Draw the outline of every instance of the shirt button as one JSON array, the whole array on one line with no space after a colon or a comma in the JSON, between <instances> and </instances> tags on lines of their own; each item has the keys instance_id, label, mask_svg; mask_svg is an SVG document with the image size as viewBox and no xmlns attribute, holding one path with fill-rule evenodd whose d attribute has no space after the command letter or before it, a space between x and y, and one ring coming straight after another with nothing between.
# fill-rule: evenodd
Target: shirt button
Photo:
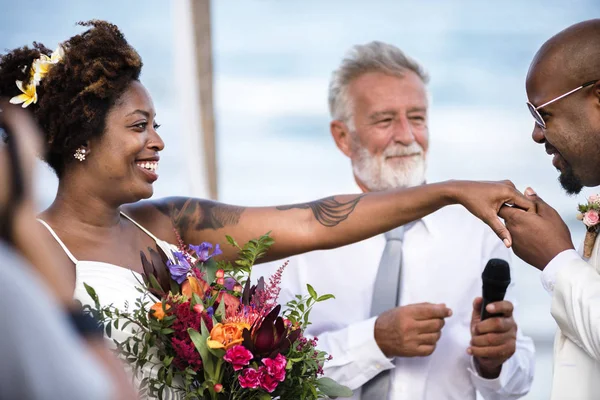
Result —
<instances>
[{"instance_id":1,"label":"shirt button","mask_svg":"<svg viewBox=\"0 0 600 400\"><path fill-rule=\"evenodd\" d=\"M382 365L378 363L375 365L377 367L375 368L379 370L382 369Z\"/></svg>"}]
</instances>

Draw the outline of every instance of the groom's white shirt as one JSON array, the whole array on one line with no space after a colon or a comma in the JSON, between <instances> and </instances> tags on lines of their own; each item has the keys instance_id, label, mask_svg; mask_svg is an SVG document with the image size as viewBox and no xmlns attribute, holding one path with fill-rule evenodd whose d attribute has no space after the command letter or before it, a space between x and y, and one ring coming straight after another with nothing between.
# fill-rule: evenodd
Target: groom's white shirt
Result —
<instances>
[{"instance_id":1,"label":"groom's white shirt","mask_svg":"<svg viewBox=\"0 0 600 400\"><path fill-rule=\"evenodd\" d=\"M556 256L542 272L542 284L552 296L551 312L559 327L555 340L554 351L554 365L552 395L552 400L588 400L600 398L600 247L597 240L591 257L587 262L576 250L567 250Z\"/></svg>"}]
</instances>

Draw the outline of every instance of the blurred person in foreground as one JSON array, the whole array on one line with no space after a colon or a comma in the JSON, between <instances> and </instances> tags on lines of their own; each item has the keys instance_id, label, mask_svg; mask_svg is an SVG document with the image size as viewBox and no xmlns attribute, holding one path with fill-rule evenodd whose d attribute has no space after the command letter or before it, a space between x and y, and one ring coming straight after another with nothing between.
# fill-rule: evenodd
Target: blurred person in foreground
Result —
<instances>
[{"instance_id":1,"label":"blurred person in foreground","mask_svg":"<svg viewBox=\"0 0 600 400\"><path fill-rule=\"evenodd\" d=\"M590 196L589 202L592 208L582 221L588 228L585 242L579 252L575 251L568 228L556 211L542 200L532 189L528 188L525 194L536 203L536 211L526 212L505 206L500 213L515 239L514 248L515 254L541 271L542 284L551 296L551 312L559 328L555 339L552 399L598 399L600 395L600 249L597 241L599 195ZM532 136L534 141L544 146L547 153L553 156L552 164L560 172L559 181L567 193L572 195L580 192L584 186L591 187L600 185L600 18L573 25L549 39L539 50L531 63L526 82L528 106L535 120ZM574 203L572 219L576 219L576 207Z\"/></svg>"},{"instance_id":2,"label":"blurred person in foreground","mask_svg":"<svg viewBox=\"0 0 600 400\"><path fill-rule=\"evenodd\" d=\"M325 366L325 374L356 391L354 398L401 400L476 399L476 390L487 399L516 399L529 392L534 374L534 348L532 340L519 333L513 314L513 301L507 300L491 304L499 316L480 322L482 271L490 258L499 258L510 261L510 252L486 225L461 208L447 207L404 226L399 238L397 229L361 242L333 250L308 253L292 258L283 276L282 304L291 299L292 294L305 291L305 283L311 282L318 293L332 293L336 298L314 308L308 333L318 336L319 345L334 357ZM424 184L429 143L427 77L421 66L394 46L379 41L354 47L333 74L329 88L329 102L332 119L330 130L337 147L350 159L357 190L367 193L393 189L414 187ZM400 270L391 275L386 269L388 242L398 240L402 253L396 261ZM390 301L389 309L373 310L382 302ZM506 297L511 298L511 286Z\"/></svg>"},{"instance_id":3,"label":"blurred person in foreground","mask_svg":"<svg viewBox=\"0 0 600 400\"><path fill-rule=\"evenodd\" d=\"M34 202L32 198L32 171L36 154L41 148L41 137L29 115L9 104L0 102L0 127L11 133L7 145L0 146L0 222L2 230L0 237L0 304L1 336L0 345L0 399L132 399L136 397L130 383L125 380L123 368L106 347L102 335L102 331L93 320L83 314L72 298L72 293L64 278L72 273L67 266L60 264L42 234L39 223L35 221Z\"/></svg>"}]
</instances>

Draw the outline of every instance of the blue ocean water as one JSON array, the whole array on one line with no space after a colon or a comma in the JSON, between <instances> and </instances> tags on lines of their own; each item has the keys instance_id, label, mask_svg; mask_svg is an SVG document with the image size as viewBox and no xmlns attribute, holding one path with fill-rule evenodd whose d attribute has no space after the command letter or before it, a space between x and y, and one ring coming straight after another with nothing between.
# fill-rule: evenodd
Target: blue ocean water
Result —
<instances>
[{"instance_id":1,"label":"blue ocean water","mask_svg":"<svg viewBox=\"0 0 600 400\"><path fill-rule=\"evenodd\" d=\"M532 142L530 135L533 123L525 107L524 79L532 56L546 39L573 23L600 15L600 2L593 0L559 1L537 0L525 2L515 0L493 3L469 0L459 1L329 1L221 0L212 2L218 170L220 200L233 204L258 205L305 200L354 190L349 163L334 146L328 132L327 93L328 78L350 45L376 40L393 43L421 62L431 75L431 144L428 180L435 181L450 179L512 179L521 190L530 185L547 201L556 207L570 227L576 244L583 236L582 225L575 220L575 205L594 189L588 190L577 198L565 196L556 183L556 174L542 148ZM160 0L87 2L62 0L17 2L0 0L0 49L11 48L38 40L50 47L82 30L73 23L93 18L106 19L118 24L146 62L142 80L152 93L167 146L161 160L161 178L156 184L156 196L190 193L190 181L196 178L186 170L182 157L185 141L181 133L186 129L186 117L177 108L178 95L189 88L176 86L173 48L177 37L170 3ZM517 260L517 292L520 329L535 339L538 351L535 384L527 399L548 399L551 370L551 346L555 325L549 313L549 297L539 285L539 272ZM51 201L57 182L48 170L41 167L38 189L41 208Z\"/></svg>"}]
</instances>

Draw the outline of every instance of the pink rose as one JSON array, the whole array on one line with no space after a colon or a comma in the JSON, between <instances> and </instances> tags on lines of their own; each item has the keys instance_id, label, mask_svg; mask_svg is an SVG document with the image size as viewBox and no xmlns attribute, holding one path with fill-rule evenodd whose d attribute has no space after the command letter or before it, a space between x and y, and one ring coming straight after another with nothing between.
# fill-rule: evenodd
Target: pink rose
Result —
<instances>
[{"instance_id":1,"label":"pink rose","mask_svg":"<svg viewBox=\"0 0 600 400\"><path fill-rule=\"evenodd\" d=\"M590 195L588 198L588 203L591 204L595 204L600 205L600 195L598 194L593 194L595 195Z\"/></svg>"},{"instance_id":2,"label":"pink rose","mask_svg":"<svg viewBox=\"0 0 600 400\"><path fill-rule=\"evenodd\" d=\"M258 370L262 372L260 375L260 387L270 393L274 391L277 388L279 381L274 377L269 374L264 366L263 366Z\"/></svg>"},{"instance_id":3,"label":"pink rose","mask_svg":"<svg viewBox=\"0 0 600 400\"><path fill-rule=\"evenodd\" d=\"M248 368L243 370L238 377L238 380L242 388L250 388L255 389L259 387L262 373L253 368Z\"/></svg>"},{"instance_id":4,"label":"pink rose","mask_svg":"<svg viewBox=\"0 0 600 400\"><path fill-rule=\"evenodd\" d=\"M584 224L588 227L592 227L598 224L600 220L600 216L596 210L588 210L584 215L583 220Z\"/></svg>"},{"instance_id":5,"label":"pink rose","mask_svg":"<svg viewBox=\"0 0 600 400\"><path fill-rule=\"evenodd\" d=\"M262 361L266 368L267 373L273 377L280 382L284 382L286 373L285 369L287 362L286 358L282 355L278 354L275 359L267 358L263 358Z\"/></svg>"},{"instance_id":6,"label":"pink rose","mask_svg":"<svg viewBox=\"0 0 600 400\"><path fill-rule=\"evenodd\" d=\"M237 371L241 369L245 366L249 364L253 357L253 354L242 345L236 345L229 349L228 349L223 358L226 361L232 364L235 371Z\"/></svg>"}]
</instances>

